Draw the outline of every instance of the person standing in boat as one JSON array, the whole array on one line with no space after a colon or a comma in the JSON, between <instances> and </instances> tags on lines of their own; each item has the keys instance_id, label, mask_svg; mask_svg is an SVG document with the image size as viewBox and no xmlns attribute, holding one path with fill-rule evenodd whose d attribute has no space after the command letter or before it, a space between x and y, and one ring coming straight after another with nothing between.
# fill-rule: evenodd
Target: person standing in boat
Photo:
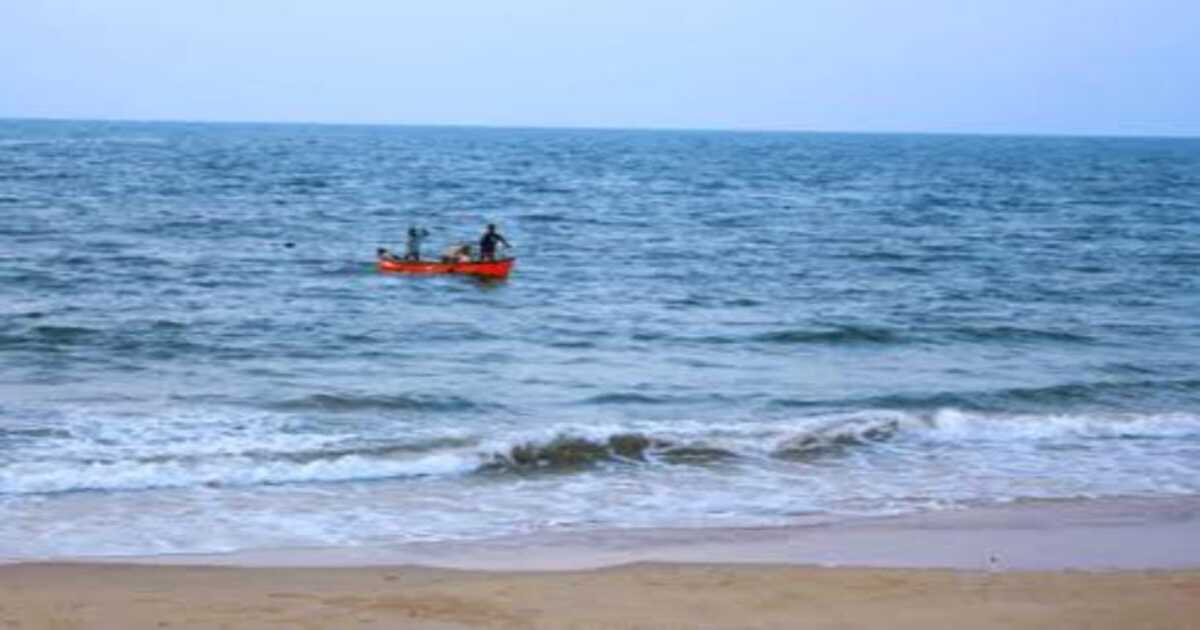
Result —
<instances>
[{"instance_id":1,"label":"person standing in boat","mask_svg":"<svg viewBox=\"0 0 1200 630\"><path fill-rule=\"evenodd\" d=\"M405 260L417 261L420 260L420 246L423 239L430 234L425 229L411 226L408 231L408 236L406 244L406 251L404 257Z\"/></svg>"},{"instance_id":2,"label":"person standing in boat","mask_svg":"<svg viewBox=\"0 0 1200 630\"><path fill-rule=\"evenodd\" d=\"M486 231L480 240L480 260L494 261L497 242L503 243L505 247L511 247L508 241L500 234L496 230L494 224L488 224Z\"/></svg>"}]
</instances>

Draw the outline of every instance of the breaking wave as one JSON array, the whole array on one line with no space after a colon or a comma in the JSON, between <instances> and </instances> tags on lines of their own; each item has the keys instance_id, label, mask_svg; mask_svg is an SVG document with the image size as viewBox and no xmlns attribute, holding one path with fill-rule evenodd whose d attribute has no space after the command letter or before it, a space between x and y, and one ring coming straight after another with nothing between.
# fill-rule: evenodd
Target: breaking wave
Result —
<instances>
[{"instance_id":1,"label":"breaking wave","mask_svg":"<svg viewBox=\"0 0 1200 630\"><path fill-rule=\"evenodd\" d=\"M715 428L683 423L657 423L627 429L557 426L536 434L472 435L451 432L414 439L362 440L350 437L299 435L265 444L251 433L229 436L222 441L192 444L161 438L114 446L106 437L27 428L9 430L7 437L47 442L34 458L0 464L0 494L32 494L89 491L130 491L169 487L238 486L371 481L474 475L564 474L613 466L700 466L735 464L740 466L795 465L832 460L882 447L919 457L932 444L965 449L996 442L1100 446L1110 440L1200 439L1200 416L1186 414L1089 416L1001 415L949 409L927 414L884 410L841 413Z\"/></svg>"}]
</instances>

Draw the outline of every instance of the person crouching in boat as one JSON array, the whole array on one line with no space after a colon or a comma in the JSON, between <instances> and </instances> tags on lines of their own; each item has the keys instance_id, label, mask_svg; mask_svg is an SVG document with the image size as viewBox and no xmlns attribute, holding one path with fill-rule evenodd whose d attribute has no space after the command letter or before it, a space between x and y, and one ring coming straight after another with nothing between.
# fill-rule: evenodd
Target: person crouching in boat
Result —
<instances>
[{"instance_id":1,"label":"person crouching in boat","mask_svg":"<svg viewBox=\"0 0 1200 630\"><path fill-rule=\"evenodd\" d=\"M506 248L511 246L505 238L496 231L494 224L488 224L485 232L480 241L480 260L494 261L497 242L503 243Z\"/></svg>"},{"instance_id":2,"label":"person crouching in boat","mask_svg":"<svg viewBox=\"0 0 1200 630\"><path fill-rule=\"evenodd\" d=\"M407 233L406 252L405 250L404 260L416 261L420 261L420 246L423 239L430 234L424 229L411 226Z\"/></svg>"},{"instance_id":3,"label":"person crouching in boat","mask_svg":"<svg viewBox=\"0 0 1200 630\"><path fill-rule=\"evenodd\" d=\"M448 246L443 252L441 258L441 262L446 263L462 263L471 262L471 246L467 243L456 243Z\"/></svg>"},{"instance_id":4,"label":"person crouching in boat","mask_svg":"<svg viewBox=\"0 0 1200 630\"><path fill-rule=\"evenodd\" d=\"M377 257L379 261L388 262L400 262L403 260L395 255L385 248L377 248Z\"/></svg>"}]
</instances>

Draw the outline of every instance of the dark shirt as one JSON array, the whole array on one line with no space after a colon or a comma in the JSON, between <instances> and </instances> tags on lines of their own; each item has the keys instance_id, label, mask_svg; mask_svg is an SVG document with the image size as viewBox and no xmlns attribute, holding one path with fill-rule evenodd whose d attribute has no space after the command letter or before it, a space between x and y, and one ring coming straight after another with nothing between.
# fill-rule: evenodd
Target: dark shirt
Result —
<instances>
[{"instance_id":1,"label":"dark shirt","mask_svg":"<svg viewBox=\"0 0 1200 630\"><path fill-rule=\"evenodd\" d=\"M494 251L496 246L497 242L501 242L508 246L509 244L498 232L486 232L481 239L480 244L480 248L482 251L489 252Z\"/></svg>"}]
</instances>

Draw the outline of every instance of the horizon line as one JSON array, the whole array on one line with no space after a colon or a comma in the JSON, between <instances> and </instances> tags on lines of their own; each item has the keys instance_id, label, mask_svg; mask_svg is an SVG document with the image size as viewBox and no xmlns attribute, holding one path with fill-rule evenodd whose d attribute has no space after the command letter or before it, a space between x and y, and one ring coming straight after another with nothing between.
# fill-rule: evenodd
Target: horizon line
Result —
<instances>
[{"instance_id":1,"label":"horizon line","mask_svg":"<svg viewBox=\"0 0 1200 630\"><path fill-rule=\"evenodd\" d=\"M250 125L417 128L571 131L607 131L771 134L941 136L1107 139L1167 139L1190 140L1200 139L1200 132L1192 133L1081 132L956 131L940 130L909 131L893 130L824 130L791 128L651 126L589 125L511 125L484 123L422 123L370 122L231 119L144 118L96 117L14 116L0 115L0 121L106 123L145 124Z\"/></svg>"}]
</instances>

